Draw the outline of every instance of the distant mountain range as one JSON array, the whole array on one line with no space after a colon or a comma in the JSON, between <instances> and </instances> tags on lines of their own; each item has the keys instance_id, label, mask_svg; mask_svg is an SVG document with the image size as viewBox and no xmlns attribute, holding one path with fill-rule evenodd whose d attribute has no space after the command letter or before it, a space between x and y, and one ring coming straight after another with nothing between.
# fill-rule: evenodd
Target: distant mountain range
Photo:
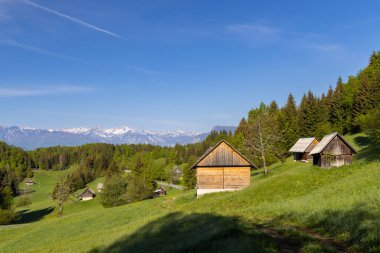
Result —
<instances>
[{"instance_id":1,"label":"distant mountain range","mask_svg":"<svg viewBox=\"0 0 380 253\"><path fill-rule=\"evenodd\" d=\"M9 144L23 148L27 150L31 150L42 147L58 146L75 146L90 143L130 144L148 144L164 146L173 146L176 144L186 144L199 142L205 139L209 133L198 133L178 130L170 132L162 131L154 131L144 130L140 131L125 127L105 129L99 128L87 128L85 127L56 130L48 129L39 129L24 127L13 126L9 127L4 127L0 126L0 139ZM225 130L234 132L236 127L226 126L216 126L211 130L220 131Z\"/></svg>"}]
</instances>

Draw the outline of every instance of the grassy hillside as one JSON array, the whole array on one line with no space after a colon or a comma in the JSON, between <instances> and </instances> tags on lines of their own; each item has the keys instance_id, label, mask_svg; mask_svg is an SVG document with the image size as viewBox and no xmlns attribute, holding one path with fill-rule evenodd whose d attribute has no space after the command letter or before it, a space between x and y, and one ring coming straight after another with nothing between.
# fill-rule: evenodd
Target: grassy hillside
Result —
<instances>
[{"instance_id":1,"label":"grassy hillside","mask_svg":"<svg viewBox=\"0 0 380 253\"><path fill-rule=\"evenodd\" d=\"M64 209L64 218L58 219L50 194L57 178L64 172L44 171L37 172L35 178L37 185L31 187L35 192L30 195L33 203L29 207L20 210L23 214L17 225L0 227L0 252L174 252L272 252L301 249L307 252L330 252L352 250L371 252L380 252L380 161L369 162L364 159L357 159L353 165L326 170L315 167L307 163L296 163L289 159L284 163L271 166L269 175L265 176L253 170L251 186L244 190L231 193L210 194L196 200L194 191L183 192L173 190L165 197L145 201L124 206L106 209L99 204L98 198L87 202L70 201ZM98 181L103 179L98 179L90 185L94 190ZM350 136L350 140L354 141L357 136Z\"/></svg>"}]
</instances>

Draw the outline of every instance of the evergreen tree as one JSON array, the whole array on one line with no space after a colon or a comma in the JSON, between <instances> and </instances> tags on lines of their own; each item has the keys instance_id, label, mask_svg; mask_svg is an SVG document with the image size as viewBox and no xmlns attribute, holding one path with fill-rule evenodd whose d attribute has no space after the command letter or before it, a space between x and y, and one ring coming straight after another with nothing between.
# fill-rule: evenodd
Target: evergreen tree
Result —
<instances>
[{"instance_id":1,"label":"evergreen tree","mask_svg":"<svg viewBox=\"0 0 380 253\"><path fill-rule=\"evenodd\" d=\"M336 87L333 94L332 101L332 112L331 117L332 123L334 130L340 133L344 133L344 126L346 117L344 108L343 103L343 99L344 85L341 78L339 76Z\"/></svg>"},{"instance_id":2,"label":"evergreen tree","mask_svg":"<svg viewBox=\"0 0 380 253\"><path fill-rule=\"evenodd\" d=\"M197 157L195 156L191 156L188 163L183 166L183 178L186 189L191 189L195 188L196 184L196 178L195 173L196 175L196 170L194 169L190 169L190 165L191 166L197 161Z\"/></svg>"},{"instance_id":3,"label":"evergreen tree","mask_svg":"<svg viewBox=\"0 0 380 253\"><path fill-rule=\"evenodd\" d=\"M130 201L137 201L146 199L151 198L153 197L153 193L156 186L156 183L149 170L144 170L144 164L141 159L140 156L137 161L136 166L131 175L128 182L127 191L127 196Z\"/></svg>"},{"instance_id":4,"label":"evergreen tree","mask_svg":"<svg viewBox=\"0 0 380 253\"><path fill-rule=\"evenodd\" d=\"M303 96L299 109L299 116L298 120L300 132L300 135L303 137L314 136L315 132L315 126L318 119L318 115L316 112L318 109L317 100L314 96L312 92L309 90L307 94Z\"/></svg>"},{"instance_id":5,"label":"evergreen tree","mask_svg":"<svg viewBox=\"0 0 380 253\"><path fill-rule=\"evenodd\" d=\"M286 105L282 108L281 121L280 126L282 126L282 138L283 146L285 150L289 150L292 145L298 140L299 136L299 129L297 113L297 106L294 98L292 94L289 94Z\"/></svg>"}]
</instances>

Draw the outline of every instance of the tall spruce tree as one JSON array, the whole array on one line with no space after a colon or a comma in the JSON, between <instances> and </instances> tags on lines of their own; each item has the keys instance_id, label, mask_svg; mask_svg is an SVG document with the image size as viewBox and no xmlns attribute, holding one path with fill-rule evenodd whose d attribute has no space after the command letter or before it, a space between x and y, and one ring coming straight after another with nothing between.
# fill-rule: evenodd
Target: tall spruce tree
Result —
<instances>
[{"instance_id":1,"label":"tall spruce tree","mask_svg":"<svg viewBox=\"0 0 380 253\"><path fill-rule=\"evenodd\" d=\"M340 133L344 133L344 126L346 117L343 102L344 85L341 77L339 77L333 94L332 101L332 122L334 130Z\"/></svg>"},{"instance_id":2,"label":"tall spruce tree","mask_svg":"<svg viewBox=\"0 0 380 253\"><path fill-rule=\"evenodd\" d=\"M280 126L282 126L282 140L284 149L289 150L291 146L295 143L300 136L298 135L300 134L298 122L297 111L297 106L294 98L292 94L290 93L288 97L286 105L282 108L281 120Z\"/></svg>"}]
</instances>

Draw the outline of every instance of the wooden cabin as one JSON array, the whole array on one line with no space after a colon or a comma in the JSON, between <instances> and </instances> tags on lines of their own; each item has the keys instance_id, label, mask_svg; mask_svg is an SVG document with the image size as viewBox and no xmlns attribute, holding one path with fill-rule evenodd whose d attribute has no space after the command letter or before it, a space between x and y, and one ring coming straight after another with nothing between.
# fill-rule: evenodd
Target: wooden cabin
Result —
<instances>
[{"instance_id":1,"label":"wooden cabin","mask_svg":"<svg viewBox=\"0 0 380 253\"><path fill-rule=\"evenodd\" d=\"M32 186L36 184L31 178L29 178L25 181L25 185L30 186Z\"/></svg>"},{"instance_id":2,"label":"wooden cabin","mask_svg":"<svg viewBox=\"0 0 380 253\"><path fill-rule=\"evenodd\" d=\"M233 191L245 188L250 185L250 168L258 168L254 165L240 153L224 140L223 140L207 151L190 169L196 169L197 187L197 196L199 197L205 194L210 193L228 191Z\"/></svg>"},{"instance_id":3,"label":"wooden cabin","mask_svg":"<svg viewBox=\"0 0 380 253\"><path fill-rule=\"evenodd\" d=\"M353 154L357 154L356 150L340 135L336 132L325 136L313 149L310 153L313 157L313 164L319 166L323 168L337 167L348 164L352 164L352 158Z\"/></svg>"},{"instance_id":4,"label":"wooden cabin","mask_svg":"<svg viewBox=\"0 0 380 253\"><path fill-rule=\"evenodd\" d=\"M93 199L96 195L96 194L93 190L88 187L82 192L82 193L78 195L78 199L82 201L87 201Z\"/></svg>"},{"instance_id":5,"label":"wooden cabin","mask_svg":"<svg viewBox=\"0 0 380 253\"><path fill-rule=\"evenodd\" d=\"M166 195L166 190L161 187L157 188L154 192L155 196L157 196L157 197Z\"/></svg>"},{"instance_id":6,"label":"wooden cabin","mask_svg":"<svg viewBox=\"0 0 380 253\"><path fill-rule=\"evenodd\" d=\"M315 137L311 137L309 138L301 138L293 145L289 151L289 152L293 153L294 157L294 161L304 161L309 162L307 161L312 161L313 157L309 154L318 143L318 141Z\"/></svg>"}]
</instances>

